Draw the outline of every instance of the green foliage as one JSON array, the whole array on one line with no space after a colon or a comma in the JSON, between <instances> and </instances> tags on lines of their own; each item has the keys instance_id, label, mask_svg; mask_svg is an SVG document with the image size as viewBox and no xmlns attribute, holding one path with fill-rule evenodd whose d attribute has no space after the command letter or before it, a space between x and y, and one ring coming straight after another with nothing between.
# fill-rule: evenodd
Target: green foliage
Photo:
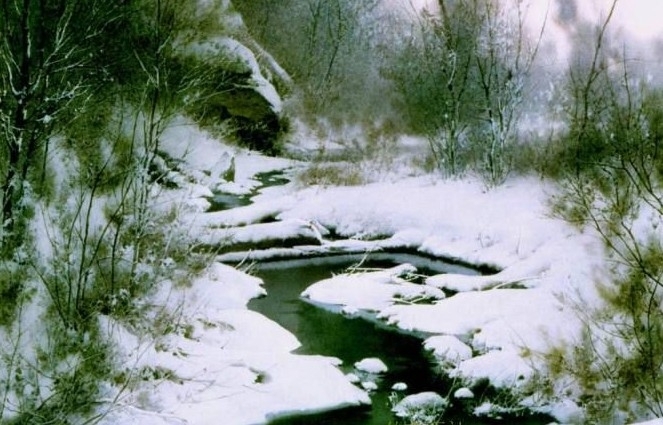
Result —
<instances>
[{"instance_id":1,"label":"green foliage","mask_svg":"<svg viewBox=\"0 0 663 425\"><path fill-rule=\"evenodd\" d=\"M36 353L24 353L18 348L25 345L20 327L14 335L16 339L11 341L15 346L13 352L3 352L1 361L5 371L0 416L4 423L17 424L61 424L76 423L76 417L89 416L95 407L99 396L98 381L109 379L111 371L108 360L109 350L107 344L102 341L95 325L91 325L81 332L76 332L62 326L61 322L44 317L47 328L47 340L30 341L30 345Z\"/></svg>"},{"instance_id":2,"label":"green foliage","mask_svg":"<svg viewBox=\"0 0 663 425\"><path fill-rule=\"evenodd\" d=\"M582 313L587 326L582 338L562 359L558 353L550 357L549 368L556 373L563 371L573 376L582 389L581 401L591 423L604 423L624 414L630 421L646 414L663 416L663 309L663 245L657 229L663 216L663 204L660 192L661 170L660 93L648 89L629 77L626 65L623 74L619 76L604 74L604 87L610 87L609 95L591 99L590 108L602 111L590 122L574 121L568 136L567 150L561 151L568 161L563 189L553 204L553 213L581 228L589 226L599 235L613 264L608 280L597 284L605 306L594 311ZM578 102L588 101L583 96Z\"/></svg>"}]
</instances>

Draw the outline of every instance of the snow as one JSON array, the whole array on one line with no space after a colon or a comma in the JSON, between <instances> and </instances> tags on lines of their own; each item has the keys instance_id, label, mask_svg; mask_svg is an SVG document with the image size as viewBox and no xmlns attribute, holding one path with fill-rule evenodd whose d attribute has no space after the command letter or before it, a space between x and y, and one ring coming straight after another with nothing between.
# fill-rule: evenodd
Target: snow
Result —
<instances>
[{"instance_id":1,"label":"snow","mask_svg":"<svg viewBox=\"0 0 663 425\"><path fill-rule=\"evenodd\" d=\"M346 379L347 377L348 381L354 384L360 383L361 381L361 380L356 374L352 373L348 373L347 375L346 373Z\"/></svg>"},{"instance_id":2,"label":"snow","mask_svg":"<svg viewBox=\"0 0 663 425\"><path fill-rule=\"evenodd\" d=\"M663 425L663 418L658 418L648 421L644 422L640 422L631 424L632 425Z\"/></svg>"},{"instance_id":3,"label":"snow","mask_svg":"<svg viewBox=\"0 0 663 425\"><path fill-rule=\"evenodd\" d=\"M256 152L244 150L223 143L197 127L190 119L179 116L174 118L172 124L168 126L161 138L160 149L178 162L179 171L185 175L187 181L192 181L211 190L222 188L241 194L251 193L260 183L253 178L259 173L280 170L292 166L295 162L281 158L267 157ZM235 182L226 182L222 177L228 166L230 158L234 158L235 164Z\"/></svg>"},{"instance_id":4,"label":"snow","mask_svg":"<svg viewBox=\"0 0 663 425\"><path fill-rule=\"evenodd\" d=\"M434 392L424 392L406 396L393 407L392 411L397 417L404 418L416 418L420 415L424 415L434 417L440 414L448 407L449 403L447 399Z\"/></svg>"},{"instance_id":5,"label":"snow","mask_svg":"<svg viewBox=\"0 0 663 425\"><path fill-rule=\"evenodd\" d=\"M401 277L406 274L416 272L415 268L407 263L384 271L360 273L342 274L319 282L309 287L302 293L302 297L310 300L317 304L338 305L343 305L346 311L355 311L360 309L365 311L374 312L380 311L387 307L399 302L405 302L422 298L429 299L440 299L445 297L444 293L438 289L408 282Z\"/></svg>"},{"instance_id":6,"label":"snow","mask_svg":"<svg viewBox=\"0 0 663 425\"><path fill-rule=\"evenodd\" d=\"M472 358L472 348L465 344L456 337L451 335L439 335L428 338L424 342L424 348L432 353L440 364L449 364L456 366L461 362Z\"/></svg>"},{"instance_id":7,"label":"snow","mask_svg":"<svg viewBox=\"0 0 663 425\"><path fill-rule=\"evenodd\" d=\"M216 246L220 247L238 245L255 245L266 242L272 241L276 244L280 241L295 240L310 244L319 243L322 237L317 228L309 222L301 220L292 219L292 220L270 223L256 224L239 227L215 229L217 228L206 228L201 230L202 235L198 235L198 241L207 246Z\"/></svg>"},{"instance_id":8,"label":"snow","mask_svg":"<svg viewBox=\"0 0 663 425\"><path fill-rule=\"evenodd\" d=\"M182 210L180 220L194 243L231 247L234 251L215 258L219 261L294 258L313 263L312 255L404 250L479 266L490 266L496 272L489 275L469 274L460 266L449 266L448 273L431 276L422 285L409 282L409 275L418 271L409 263L381 271L359 270L314 283L301 295L310 302L364 318L367 311L394 328L425 336L424 346L453 378L466 386L486 378L496 387L517 388L531 376L541 356L553 344L574 343L581 325L572 304L597 302L593 283L605 266L600 244L591 232L581 233L548 215L548 200L555 187L537 179L514 179L488 192L481 181L472 179L442 181L436 176L419 176L352 187L297 187L293 184L255 194L252 205L203 215L204 198L219 188L243 194L254 193L259 184L254 174L293 167L294 161L272 158L226 146L181 118L163 136L162 149L177 162L183 188L160 194L164 209L178 202L193 206ZM370 390L377 384L360 373L346 376L338 368L338 358L293 355L300 342L285 329L258 314L245 310L249 298L265 295L259 280L214 261L201 276L181 282L174 278L158 286L147 303L153 323L170 325L176 331L155 338L107 319L103 326L116 344L124 368L170 371L166 380L142 382L121 397L117 407L103 424L127 423L143 414L153 423L211 423L220 417L238 425L260 423L282 415L370 403L366 392L349 382L359 381ZM235 182L226 182L222 177L232 157L236 165ZM550 410L562 416L567 406L561 403ZM330 241L328 229L343 240ZM375 372L383 369L374 364L365 368ZM282 246L286 239L296 246Z\"/></svg>"},{"instance_id":9,"label":"snow","mask_svg":"<svg viewBox=\"0 0 663 425\"><path fill-rule=\"evenodd\" d=\"M379 374L387 372L388 370L387 366L378 358L365 358L355 363L354 366L357 370L371 374Z\"/></svg>"},{"instance_id":10,"label":"snow","mask_svg":"<svg viewBox=\"0 0 663 425\"><path fill-rule=\"evenodd\" d=\"M112 409L102 418L101 423L131 425L186 425L189 423L186 420L169 415L165 415L143 410L127 405L118 405L110 407Z\"/></svg>"},{"instance_id":11,"label":"snow","mask_svg":"<svg viewBox=\"0 0 663 425\"><path fill-rule=\"evenodd\" d=\"M459 389L454 392L453 397L456 399L473 399L474 397L474 393L468 388L464 387Z\"/></svg>"},{"instance_id":12,"label":"snow","mask_svg":"<svg viewBox=\"0 0 663 425\"><path fill-rule=\"evenodd\" d=\"M378 384L372 381L363 381L365 382L361 382L361 387L365 390L370 392L371 391L376 391L378 388Z\"/></svg>"},{"instance_id":13,"label":"snow","mask_svg":"<svg viewBox=\"0 0 663 425\"><path fill-rule=\"evenodd\" d=\"M216 424L221 416L227 424L265 423L271 418L297 413L309 413L334 408L371 403L366 393L352 385L338 367L339 359L320 356L303 356L290 353L301 345L299 341L281 326L259 314L245 309L250 298L264 294L259 280L220 263L214 263L200 276L183 287L166 281L148 301L155 325L166 325L176 330L154 340L129 329L109 318L102 318L101 327L108 339L117 342L119 369L164 372L165 378L158 380L147 379L138 381L129 393L120 395L122 404L130 407L113 411L101 424L129 423L144 415L154 424L174 423Z\"/></svg>"},{"instance_id":14,"label":"snow","mask_svg":"<svg viewBox=\"0 0 663 425\"><path fill-rule=\"evenodd\" d=\"M508 350L499 351L493 350L482 355L474 357L460 363L458 367L450 372L449 376L453 378L462 378L461 382L472 384L476 383L488 376L492 385L497 388L513 389L527 382L527 378L530 378L534 372L532 368L532 362L522 357L519 352Z\"/></svg>"},{"instance_id":15,"label":"snow","mask_svg":"<svg viewBox=\"0 0 663 425\"><path fill-rule=\"evenodd\" d=\"M406 384L402 382L398 382L394 384L393 384L391 388L393 390L403 392L401 391L406 391L408 388L407 384Z\"/></svg>"},{"instance_id":16,"label":"snow","mask_svg":"<svg viewBox=\"0 0 663 425\"><path fill-rule=\"evenodd\" d=\"M248 69L251 73L251 79L254 86L253 88L269 102L275 112L280 112L282 108L282 101L278 93L274 87L262 74L261 69L253 52L247 47L233 38L220 36L209 39L202 42L193 43L185 48L190 52L198 56L208 58L221 56L230 61L235 61L240 73Z\"/></svg>"},{"instance_id":17,"label":"snow","mask_svg":"<svg viewBox=\"0 0 663 425\"><path fill-rule=\"evenodd\" d=\"M156 305L162 306L171 311L177 311L183 308L203 314L208 318L213 318L209 315L217 314L225 309L237 309L244 308L249 299L265 295L261 280L243 273L229 266L216 262L208 267L204 276L196 278L188 284L186 290L179 289L170 281L164 282L153 296L151 301Z\"/></svg>"},{"instance_id":18,"label":"snow","mask_svg":"<svg viewBox=\"0 0 663 425\"><path fill-rule=\"evenodd\" d=\"M564 399L549 406L545 409L541 409L541 413L546 413L552 416L561 424L577 424L584 423L585 419L583 409L574 402L568 399Z\"/></svg>"}]
</instances>

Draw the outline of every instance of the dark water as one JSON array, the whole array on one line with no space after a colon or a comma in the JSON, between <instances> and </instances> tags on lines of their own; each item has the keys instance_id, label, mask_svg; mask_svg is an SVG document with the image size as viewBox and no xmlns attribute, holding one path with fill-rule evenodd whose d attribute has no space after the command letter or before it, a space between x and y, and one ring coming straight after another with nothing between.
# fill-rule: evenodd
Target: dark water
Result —
<instances>
[{"instance_id":1,"label":"dark water","mask_svg":"<svg viewBox=\"0 0 663 425\"><path fill-rule=\"evenodd\" d=\"M343 270L358 259L340 258L335 259L273 262L260 265L256 274L263 279L269 296L251 301L248 307L271 318L296 335L302 344L298 352L304 354L321 354L340 358L344 364L341 368L346 372L351 372L353 363L367 357L379 357L389 368L389 372L384 375L379 383L379 390L371 394L372 406L360 409L348 409L320 414L281 419L271 423L283 425L325 424L364 425L383 425L394 423L388 400L392 385L397 382L406 382L409 394L424 391L434 391L446 396L450 390L449 383L432 372L434 365L424 352L420 339L391 331L365 320L345 317L311 305L300 300L299 295L308 286ZM488 424L492 422L456 416L446 423L476 425ZM438 272L458 267L423 259L424 266ZM550 419L539 418L528 420L508 420L508 424L539 425L549 423ZM378 265L389 266L395 262L382 257ZM374 261L366 266L377 266Z\"/></svg>"},{"instance_id":2,"label":"dark water","mask_svg":"<svg viewBox=\"0 0 663 425\"><path fill-rule=\"evenodd\" d=\"M212 197L207 200L210 202L210 207L206 212L213 212L231 209L251 204L251 198L260 191L266 188L275 186L284 185L290 181L285 175L285 170L277 170L255 174L253 178L261 184L249 193L244 195L238 195L230 193L220 192L215 192Z\"/></svg>"}]
</instances>

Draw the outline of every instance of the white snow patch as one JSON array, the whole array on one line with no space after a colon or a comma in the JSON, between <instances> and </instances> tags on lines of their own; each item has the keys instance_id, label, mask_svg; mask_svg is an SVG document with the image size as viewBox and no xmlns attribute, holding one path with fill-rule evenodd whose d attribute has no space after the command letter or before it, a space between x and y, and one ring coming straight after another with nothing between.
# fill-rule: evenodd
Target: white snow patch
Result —
<instances>
[{"instance_id":1,"label":"white snow patch","mask_svg":"<svg viewBox=\"0 0 663 425\"><path fill-rule=\"evenodd\" d=\"M258 153L225 144L197 127L190 119L179 116L174 118L172 122L165 130L160 139L160 149L176 161L181 172L185 174L187 179L212 190L222 188L238 194L244 194L249 193L260 184L253 177L258 173L285 169L293 165L293 161L280 158L267 157ZM229 161L234 158L235 167L235 182L227 182L222 178L229 165Z\"/></svg>"},{"instance_id":2,"label":"white snow patch","mask_svg":"<svg viewBox=\"0 0 663 425\"><path fill-rule=\"evenodd\" d=\"M475 397L474 393L468 388L464 387L459 389L454 392L453 397L456 399L472 399Z\"/></svg>"},{"instance_id":3,"label":"white snow patch","mask_svg":"<svg viewBox=\"0 0 663 425\"><path fill-rule=\"evenodd\" d=\"M219 246L240 244L245 245L252 245L267 241L283 241L289 239L301 239L313 242L321 242L322 236L317 227L310 222L302 220L290 219L290 220L268 223L247 225L242 227L222 228L218 229L214 228L207 228L197 229L197 240L202 243L211 246Z\"/></svg>"},{"instance_id":4,"label":"white snow patch","mask_svg":"<svg viewBox=\"0 0 663 425\"><path fill-rule=\"evenodd\" d=\"M130 423L144 417L156 425L165 424L193 423L203 425L218 423L220 417L225 424L244 424L262 423L279 416L298 413L309 413L340 407L371 403L365 392L351 384L338 367L340 360L331 357L297 355L290 353L300 345L295 337L279 325L259 314L245 309L248 299L263 293L260 280L246 275L228 266L216 263L209 267L203 275L191 281L190 286L178 286L166 282L149 301L154 322L166 324L174 330L156 339L138 335L109 318L100 318L101 329L109 340L116 341L120 369L147 371L149 376L158 371L165 378L139 380L132 389L122 394L122 403L132 408L112 412L102 420L101 424Z\"/></svg>"},{"instance_id":5,"label":"white snow patch","mask_svg":"<svg viewBox=\"0 0 663 425\"><path fill-rule=\"evenodd\" d=\"M640 422L629 424L632 425L663 425L663 418L659 418L651 420L644 422Z\"/></svg>"},{"instance_id":6,"label":"white snow patch","mask_svg":"<svg viewBox=\"0 0 663 425\"><path fill-rule=\"evenodd\" d=\"M388 368L383 361L378 358L365 358L355 363L354 366L357 370L371 374L379 374L387 372Z\"/></svg>"},{"instance_id":7,"label":"white snow patch","mask_svg":"<svg viewBox=\"0 0 663 425\"><path fill-rule=\"evenodd\" d=\"M361 379L355 374L353 373L350 373L346 374L346 379L347 377L348 381L354 384L360 383Z\"/></svg>"},{"instance_id":8,"label":"white snow patch","mask_svg":"<svg viewBox=\"0 0 663 425\"><path fill-rule=\"evenodd\" d=\"M111 406L109 411L103 418L100 423L109 425L113 424L132 425L186 425L190 423L182 418L178 418L171 415L160 414L153 412L126 405L119 405L115 406Z\"/></svg>"},{"instance_id":9,"label":"white snow patch","mask_svg":"<svg viewBox=\"0 0 663 425\"><path fill-rule=\"evenodd\" d=\"M400 302L410 302L421 299L441 299L445 297L444 293L440 290L429 286L410 283L402 277L408 274L416 272L416 268L408 264L403 264L386 270L371 272L362 272L338 275L312 285L303 292L301 296L317 303L331 305L340 305L344 306L343 310L351 312L361 310L376 312Z\"/></svg>"},{"instance_id":10,"label":"white snow patch","mask_svg":"<svg viewBox=\"0 0 663 425\"><path fill-rule=\"evenodd\" d=\"M585 418L583 409L574 402L568 399L557 402L551 405L545 412L554 418L560 423L565 424L578 424L583 423ZM655 423L650 425L656 425Z\"/></svg>"},{"instance_id":11,"label":"white snow patch","mask_svg":"<svg viewBox=\"0 0 663 425\"><path fill-rule=\"evenodd\" d=\"M392 385L391 389L395 391L400 391L398 392L406 391L408 388L407 384L406 384L402 382L397 382Z\"/></svg>"},{"instance_id":12,"label":"white snow patch","mask_svg":"<svg viewBox=\"0 0 663 425\"><path fill-rule=\"evenodd\" d=\"M462 378L462 382L474 383L479 380L487 377L492 385L498 388L507 388L512 389L526 382L527 378L531 377L534 372L530 363L521 357L518 352L508 351L491 351L463 362L455 369L448 374L452 377Z\"/></svg>"},{"instance_id":13,"label":"white snow patch","mask_svg":"<svg viewBox=\"0 0 663 425\"><path fill-rule=\"evenodd\" d=\"M432 336L424 341L424 348L432 353L438 361L443 364L450 364L456 366L462 361L469 360L472 356L472 348L460 341L457 337L450 335Z\"/></svg>"},{"instance_id":14,"label":"white snow patch","mask_svg":"<svg viewBox=\"0 0 663 425\"><path fill-rule=\"evenodd\" d=\"M409 395L405 397L392 408L392 412L399 418L411 418L424 415L432 417L436 417L443 412L448 407L449 403L447 399L434 392L423 392L417 394Z\"/></svg>"}]
</instances>

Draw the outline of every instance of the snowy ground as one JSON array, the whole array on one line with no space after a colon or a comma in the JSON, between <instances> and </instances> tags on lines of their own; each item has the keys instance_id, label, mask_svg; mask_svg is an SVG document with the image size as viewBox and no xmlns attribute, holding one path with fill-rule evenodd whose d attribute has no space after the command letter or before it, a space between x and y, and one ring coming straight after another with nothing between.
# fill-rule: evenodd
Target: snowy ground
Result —
<instances>
[{"instance_id":1,"label":"snowy ground","mask_svg":"<svg viewBox=\"0 0 663 425\"><path fill-rule=\"evenodd\" d=\"M307 245L227 254L219 259L264 258L399 247L502 270L490 276L470 276L452 273L428 278L423 286L411 284L401 278L408 266L384 272L337 276L310 287L304 295L313 302L331 306L346 313L369 312L394 327L426 336L425 345L450 374L470 383L486 377L497 387L515 388L537 371L541 354L554 344L575 341L579 328L574 306L582 302L594 302L593 283L604 259L598 242L591 234L582 234L546 214L551 187L535 179L515 180L488 192L480 181L444 181L436 176L413 177L355 187L298 188L293 184L268 189L255 197L253 205L214 213L203 213L211 189L248 193L259 184L251 178L258 172L293 167L295 163L228 148L183 123L164 138L164 148L174 158L181 158L179 180L188 182L185 190L168 192L160 198L165 205L183 197L186 207L181 219L195 240L208 244L258 243L262 241L303 240ZM120 393L120 402L104 423L150 424L217 423L221 416L227 424L259 424L279 415L368 403L367 393L351 384L336 366L336 359L290 354L299 344L291 334L259 314L246 310L247 300L262 293L259 281L217 262L197 280L182 288L168 282L149 302L160 307L153 312L182 324L180 330L155 339L142 339L110 320L103 325L118 343L127 368L164 376ZM562 401L552 412L562 421L574 416L574 404ZM233 155L237 173L235 183L224 182L221 178ZM341 240L329 241L329 229Z\"/></svg>"}]
</instances>

